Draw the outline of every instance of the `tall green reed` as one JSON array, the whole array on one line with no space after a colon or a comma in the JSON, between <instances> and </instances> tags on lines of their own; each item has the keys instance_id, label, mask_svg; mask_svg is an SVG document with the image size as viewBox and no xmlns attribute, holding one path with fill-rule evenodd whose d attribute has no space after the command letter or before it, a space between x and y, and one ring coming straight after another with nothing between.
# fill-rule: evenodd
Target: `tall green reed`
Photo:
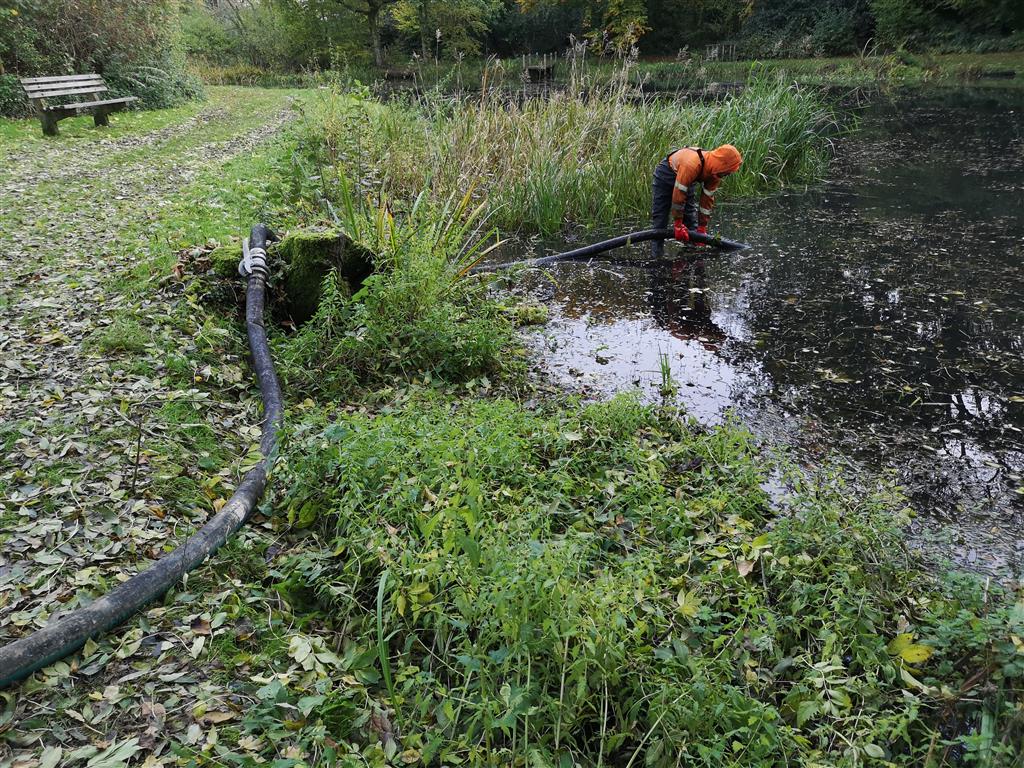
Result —
<instances>
[{"instance_id":1,"label":"tall green reed","mask_svg":"<svg viewBox=\"0 0 1024 768\"><path fill-rule=\"evenodd\" d=\"M433 90L420 100L400 99L383 104L362 94L330 93L308 124L307 143L325 162L336 184L345 178L365 192L385 195L399 206L412 204L426 188L439 197L461 197L470 189L475 200L486 201L492 223L508 229L553 233L567 224L604 225L645 218L650 206L650 175L657 161L679 146L734 144L745 154L744 168L727 182L724 194L752 194L821 176L828 164L828 130L836 124L833 110L819 94L791 84L777 76L754 75L743 92L714 103L669 101L645 96L631 84L625 67L621 75L599 84L581 70L571 75L567 88L543 98L511 99L507 92L494 90L456 99Z\"/></svg>"}]
</instances>

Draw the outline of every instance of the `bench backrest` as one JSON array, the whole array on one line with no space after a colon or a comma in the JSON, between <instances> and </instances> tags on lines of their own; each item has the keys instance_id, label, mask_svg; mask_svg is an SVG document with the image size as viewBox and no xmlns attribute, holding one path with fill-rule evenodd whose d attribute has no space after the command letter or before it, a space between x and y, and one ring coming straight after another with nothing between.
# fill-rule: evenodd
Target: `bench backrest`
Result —
<instances>
[{"instance_id":1,"label":"bench backrest","mask_svg":"<svg viewBox=\"0 0 1024 768\"><path fill-rule=\"evenodd\" d=\"M50 98L83 97L107 91L107 87L101 76L97 74L86 74L46 77L24 78L20 81L29 99L43 101Z\"/></svg>"}]
</instances>

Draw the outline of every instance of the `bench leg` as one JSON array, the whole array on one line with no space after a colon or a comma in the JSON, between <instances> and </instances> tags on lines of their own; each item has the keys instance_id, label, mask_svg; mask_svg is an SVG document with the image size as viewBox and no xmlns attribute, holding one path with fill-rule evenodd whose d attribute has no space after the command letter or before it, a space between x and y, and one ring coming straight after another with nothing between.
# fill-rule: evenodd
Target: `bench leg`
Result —
<instances>
[{"instance_id":1,"label":"bench leg","mask_svg":"<svg viewBox=\"0 0 1024 768\"><path fill-rule=\"evenodd\" d=\"M94 124L96 127L105 126L109 126L108 114L109 114L106 110L100 109L94 113Z\"/></svg>"},{"instance_id":2,"label":"bench leg","mask_svg":"<svg viewBox=\"0 0 1024 768\"><path fill-rule=\"evenodd\" d=\"M58 119L56 114L42 112L39 116L41 121L43 134L47 136L58 136Z\"/></svg>"}]
</instances>

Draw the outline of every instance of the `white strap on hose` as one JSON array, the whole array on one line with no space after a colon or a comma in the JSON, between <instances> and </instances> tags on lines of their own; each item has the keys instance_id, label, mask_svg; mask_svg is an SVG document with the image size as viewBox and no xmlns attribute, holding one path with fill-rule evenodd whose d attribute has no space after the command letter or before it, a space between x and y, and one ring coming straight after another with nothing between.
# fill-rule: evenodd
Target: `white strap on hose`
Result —
<instances>
[{"instance_id":1,"label":"white strap on hose","mask_svg":"<svg viewBox=\"0 0 1024 768\"><path fill-rule=\"evenodd\" d=\"M249 248L249 241L247 237L242 239L242 258L238 266L238 271L241 277L248 277L251 273L251 256Z\"/></svg>"},{"instance_id":2,"label":"white strap on hose","mask_svg":"<svg viewBox=\"0 0 1024 768\"><path fill-rule=\"evenodd\" d=\"M243 257L239 264L238 269L240 276L247 277L255 273L266 277L268 273L267 266L267 254L264 248L250 248L249 242L248 238L244 238L242 242Z\"/></svg>"}]
</instances>

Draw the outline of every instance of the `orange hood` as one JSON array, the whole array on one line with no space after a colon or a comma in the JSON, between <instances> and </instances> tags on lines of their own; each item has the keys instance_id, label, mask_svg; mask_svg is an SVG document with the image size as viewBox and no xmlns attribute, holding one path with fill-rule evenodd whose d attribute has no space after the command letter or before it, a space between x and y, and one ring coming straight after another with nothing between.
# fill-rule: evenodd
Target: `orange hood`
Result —
<instances>
[{"instance_id":1,"label":"orange hood","mask_svg":"<svg viewBox=\"0 0 1024 768\"><path fill-rule=\"evenodd\" d=\"M705 176L709 177L713 174L733 173L738 170L742 163L742 157L737 148L729 144L719 146L706 154L705 167Z\"/></svg>"}]
</instances>

